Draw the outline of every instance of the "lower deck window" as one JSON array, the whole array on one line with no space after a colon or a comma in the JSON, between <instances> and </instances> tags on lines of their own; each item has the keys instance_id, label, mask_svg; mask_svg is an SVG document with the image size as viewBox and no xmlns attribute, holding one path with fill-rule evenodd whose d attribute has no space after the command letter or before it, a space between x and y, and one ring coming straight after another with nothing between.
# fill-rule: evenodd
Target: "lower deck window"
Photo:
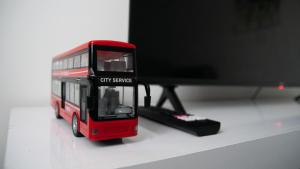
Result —
<instances>
[{"instance_id":1,"label":"lower deck window","mask_svg":"<svg viewBox=\"0 0 300 169\"><path fill-rule=\"evenodd\" d=\"M121 86L100 86L102 87L98 87L98 117L103 118L125 118L134 117L134 92L133 87Z\"/></svg>"}]
</instances>

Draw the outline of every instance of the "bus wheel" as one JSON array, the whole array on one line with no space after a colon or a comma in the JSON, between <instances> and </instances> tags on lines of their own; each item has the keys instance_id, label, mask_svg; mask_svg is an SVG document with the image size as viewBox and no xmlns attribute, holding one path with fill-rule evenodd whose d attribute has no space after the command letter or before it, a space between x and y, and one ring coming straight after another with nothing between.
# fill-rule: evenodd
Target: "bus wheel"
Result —
<instances>
[{"instance_id":1,"label":"bus wheel","mask_svg":"<svg viewBox=\"0 0 300 169\"><path fill-rule=\"evenodd\" d=\"M55 115L57 119L61 119L62 118L59 113L59 106L60 105L56 104L55 109Z\"/></svg>"},{"instance_id":2,"label":"bus wheel","mask_svg":"<svg viewBox=\"0 0 300 169\"><path fill-rule=\"evenodd\" d=\"M79 131L79 129L78 120L76 115L74 112L72 120L72 129L74 136L79 137L83 136L82 135Z\"/></svg>"}]
</instances>

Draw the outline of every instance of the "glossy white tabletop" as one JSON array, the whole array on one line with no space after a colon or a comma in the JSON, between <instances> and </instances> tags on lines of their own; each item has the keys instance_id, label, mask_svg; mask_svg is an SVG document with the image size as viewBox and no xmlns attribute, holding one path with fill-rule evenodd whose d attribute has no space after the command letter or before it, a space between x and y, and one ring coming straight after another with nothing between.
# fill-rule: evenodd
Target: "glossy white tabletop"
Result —
<instances>
[{"instance_id":1,"label":"glossy white tabletop","mask_svg":"<svg viewBox=\"0 0 300 169\"><path fill-rule=\"evenodd\" d=\"M71 128L66 121L55 119L53 110L49 107L17 108L11 110L6 153L5 160L5 169L30 169L34 168L53 169L68 169L119 168L176 157L241 143L300 130L300 105L290 100L273 100L271 101L258 101L255 103L248 101L208 102L189 102L184 104L189 113L195 114L217 120L222 122L221 130L219 134L205 137L197 137L156 123L142 118L140 118L138 136L130 138L123 139L123 143L113 142L92 142L83 137L81 138L75 138L71 132Z\"/></svg>"}]
</instances>

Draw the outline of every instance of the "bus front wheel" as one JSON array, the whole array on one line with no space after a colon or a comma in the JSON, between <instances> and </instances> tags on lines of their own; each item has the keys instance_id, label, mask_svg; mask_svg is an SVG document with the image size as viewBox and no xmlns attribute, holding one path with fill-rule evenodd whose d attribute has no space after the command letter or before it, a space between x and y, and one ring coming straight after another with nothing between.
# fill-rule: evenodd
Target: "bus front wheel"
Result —
<instances>
[{"instance_id":1,"label":"bus front wheel","mask_svg":"<svg viewBox=\"0 0 300 169\"><path fill-rule=\"evenodd\" d=\"M83 136L82 135L79 131L79 124L78 119L75 113L73 114L72 123L72 131L74 135L74 136L79 137Z\"/></svg>"}]
</instances>

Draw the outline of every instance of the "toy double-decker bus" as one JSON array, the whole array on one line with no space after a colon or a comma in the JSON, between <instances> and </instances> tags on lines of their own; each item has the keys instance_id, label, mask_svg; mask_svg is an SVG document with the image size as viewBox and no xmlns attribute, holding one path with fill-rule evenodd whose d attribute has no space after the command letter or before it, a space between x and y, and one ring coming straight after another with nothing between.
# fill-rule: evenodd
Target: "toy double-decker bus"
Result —
<instances>
[{"instance_id":1,"label":"toy double-decker bus","mask_svg":"<svg viewBox=\"0 0 300 169\"><path fill-rule=\"evenodd\" d=\"M52 65L52 81L51 104L55 111L55 116L66 120L71 126L73 134L77 137L83 135L89 139L94 141L99 140L107 140L128 137L137 135L137 126L138 122L137 115L137 101L138 93L136 75L135 46L129 43L114 41L94 40L77 47L53 58Z\"/></svg>"}]
</instances>

